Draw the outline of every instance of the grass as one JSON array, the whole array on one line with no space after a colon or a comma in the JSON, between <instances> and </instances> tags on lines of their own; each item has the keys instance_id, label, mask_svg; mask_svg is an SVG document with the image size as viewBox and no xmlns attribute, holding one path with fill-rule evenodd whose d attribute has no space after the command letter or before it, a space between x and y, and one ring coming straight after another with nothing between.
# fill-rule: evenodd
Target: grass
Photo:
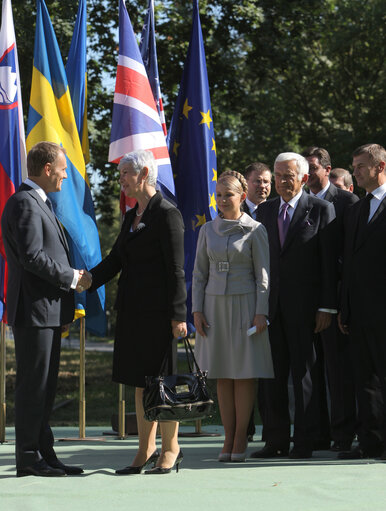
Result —
<instances>
[{"instance_id":1,"label":"grass","mask_svg":"<svg viewBox=\"0 0 386 511\"><path fill-rule=\"evenodd\" d=\"M86 351L86 426L111 426L111 416L118 413L118 384L111 381L112 371L112 353L96 351ZM67 341L63 341L59 376L55 406L50 422L51 426L77 426L79 422L79 350L72 349ZM14 393L16 374L14 349L12 341L7 341L6 352L6 392L7 414L7 425L12 426L14 422ZM134 412L134 388L126 386L125 390L126 412ZM203 420L203 425L214 424L222 424L217 405L214 415L210 418ZM215 401L217 402L216 385L214 380L208 380L208 385ZM179 372L187 372L187 364L179 361L178 366ZM259 419L255 405L255 423L259 423ZM103 339L104 343L109 340Z\"/></svg>"}]
</instances>

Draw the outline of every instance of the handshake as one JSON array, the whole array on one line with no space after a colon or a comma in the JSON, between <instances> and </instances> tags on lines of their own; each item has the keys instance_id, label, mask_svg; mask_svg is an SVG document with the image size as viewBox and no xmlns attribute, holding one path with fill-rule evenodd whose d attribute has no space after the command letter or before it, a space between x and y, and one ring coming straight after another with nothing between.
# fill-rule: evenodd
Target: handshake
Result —
<instances>
[{"instance_id":1,"label":"handshake","mask_svg":"<svg viewBox=\"0 0 386 511\"><path fill-rule=\"evenodd\" d=\"M79 278L77 283L76 290L79 294L80 293L90 288L92 284L92 275L86 270L81 269L83 270L79 270Z\"/></svg>"}]
</instances>

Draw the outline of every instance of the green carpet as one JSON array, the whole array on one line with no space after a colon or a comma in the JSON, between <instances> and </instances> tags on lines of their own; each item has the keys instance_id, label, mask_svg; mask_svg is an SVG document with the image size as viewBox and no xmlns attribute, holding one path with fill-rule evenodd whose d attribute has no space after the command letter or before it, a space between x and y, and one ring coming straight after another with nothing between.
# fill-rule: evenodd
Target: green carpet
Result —
<instances>
[{"instance_id":1,"label":"green carpet","mask_svg":"<svg viewBox=\"0 0 386 511\"><path fill-rule=\"evenodd\" d=\"M219 463L216 458L221 448L223 437L180 438L180 443L184 453L184 458L180 472L161 476L115 476L114 469L129 465L136 449L137 437L121 440L108 436L98 440L57 441L55 448L60 459L65 463L82 465L85 470L84 475L59 478L25 477L16 479L14 460L14 434L12 428L7 428L7 443L0 445L0 510L5 511L62 511L115 511L126 510L151 511L229 510L306 511L333 511L337 510L384 511L386 507L386 462L373 460L361 461L337 461L336 454L326 451L317 452L311 460L304 462L290 461L286 459L274 461L260 461L249 459L244 463ZM77 437L77 428L54 428L55 439ZM109 428L87 428L87 437L100 437ZM248 453L262 446L259 441L249 444ZM206 427L206 431L223 433L221 427ZM191 428L181 427L182 431L191 431Z\"/></svg>"}]
</instances>

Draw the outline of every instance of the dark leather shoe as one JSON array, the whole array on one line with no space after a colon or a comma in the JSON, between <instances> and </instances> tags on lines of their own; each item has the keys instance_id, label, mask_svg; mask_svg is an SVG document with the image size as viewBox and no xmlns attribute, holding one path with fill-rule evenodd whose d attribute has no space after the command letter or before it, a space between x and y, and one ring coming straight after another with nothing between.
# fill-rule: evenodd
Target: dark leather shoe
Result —
<instances>
[{"instance_id":1,"label":"dark leather shoe","mask_svg":"<svg viewBox=\"0 0 386 511\"><path fill-rule=\"evenodd\" d=\"M280 458L288 456L288 449L282 449L273 447L269 445L266 445L261 449L257 451L251 453L249 457L252 458Z\"/></svg>"},{"instance_id":2,"label":"dark leather shoe","mask_svg":"<svg viewBox=\"0 0 386 511\"><path fill-rule=\"evenodd\" d=\"M338 459L345 460L350 460L363 459L374 458L378 457L382 454L382 450L375 450L375 449L372 451L363 449L359 447L356 447L355 449L348 451L339 452L338 455Z\"/></svg>"},{"instance_id":3,"label":"dark leather shoe","mask_svg":"<svg viewBox=\"0 0 386 511\"><path fill-rule=\"evenodd\" d=\"M83 473L83 469L81 467L65 465L58 459L48 459L50 460L46 460L49 466L53 467L53 468L62 470L63 471L68 475L79 475Z\"/></svg>"},{"instance_id":4,"label":"dark leather shoe","mask_svg":"<svg viewBox=\"0 0 386 511\"><path fill-rule=\"evenodd\" d=\"M48 465L44 459L42 459L30 466L25 467L17 468L17 477L21 477L33 475L33 476L52 477L58 477L66 475L65 471L59 468L55 468Z\"/></svg>"},{"instance_id":5,"label":"dark leather shoe","mask_svg":"<svg viewBox=\"0 0 386 511\"><path fill-rule=\"evenodd\" d=\"M317 440L313 445L313 450L318 451L329 450L331 445L331 442L328 440Z\"/></svg>"},{"instance_id":6,"label":"dark leather shoe","mask_svg":"<svg viewBox=\"0 0 386 511\"><path fill-rule=\"evenodd\" d=\"M386 449L381 455L379 459L382 460L386 460Z\"/></svg>"},{"instance_id":7,"label":"dark leather shoe","mask_svg":"<svg viewBox=\"0 0 386 511\"><path fill-rule=\"evenodd\" d=\"M304 448L295 447L290 451L289 455L289 459L308 459L312 457L312 450L311 450Z\"/></svg>"},{"instance_id":8,"label":"dark leather shoe","mask_svg":"<svg viewBox=\"0 0 386 511\"><path fill-rule=\"evenodd\" d=\"M335 452L350 451L351 449L352 441L335 441L331 447L330 446L330 450Z\"/></svg>"}]
</instances>

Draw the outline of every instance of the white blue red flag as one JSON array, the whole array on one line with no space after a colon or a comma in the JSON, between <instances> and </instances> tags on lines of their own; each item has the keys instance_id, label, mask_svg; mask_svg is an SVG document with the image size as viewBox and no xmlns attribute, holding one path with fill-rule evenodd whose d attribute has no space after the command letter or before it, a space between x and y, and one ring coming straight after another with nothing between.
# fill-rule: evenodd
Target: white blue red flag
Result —
<instances>
[{"instance_id":1,"label":"white blue red flag","mask_svg":"<svg viewBox=\"0 0 386 511\"><path fill-rule=\"evenodd\" d=\"M6 202L17 189L26 175L26 154L20 83L17 52L11 4L11 0L3 0L2 9L2 22L0 32L0 218ZM7 268L4 247L0 229L0 320L5 320L6 289L7 281Z\"/></svg>"},{"instance_id":2,"label":"white blue red flag","mask_svg":"<svg viewBox=\"0 0 386 511\"><path fill-rule=\"evenodd\" d=\"M153 154L158 165L158 177L157 184L163 194L169 197L174 197L175 190L171 165L167 146L159 115L148 78L124 1L120 0L119 29L119 53L114 100L111 135L108 161L118 163L124 154L139 149L150 150Z\"/></svg>"},{"instance_id":3,"label":"white blue red flag","mask_svg":"<svg viewBox=\"0 0 386 511\"><path fill-rule=\"evenodd\" d=\"M141 54L148 76L150 84L156 104L165 136L167 135L167 131L164 111L160 86L157 57L155 31L154 8L154 0L149 0L148 10L141 36L140 49Z\"/></svg>"}]
</instances>

